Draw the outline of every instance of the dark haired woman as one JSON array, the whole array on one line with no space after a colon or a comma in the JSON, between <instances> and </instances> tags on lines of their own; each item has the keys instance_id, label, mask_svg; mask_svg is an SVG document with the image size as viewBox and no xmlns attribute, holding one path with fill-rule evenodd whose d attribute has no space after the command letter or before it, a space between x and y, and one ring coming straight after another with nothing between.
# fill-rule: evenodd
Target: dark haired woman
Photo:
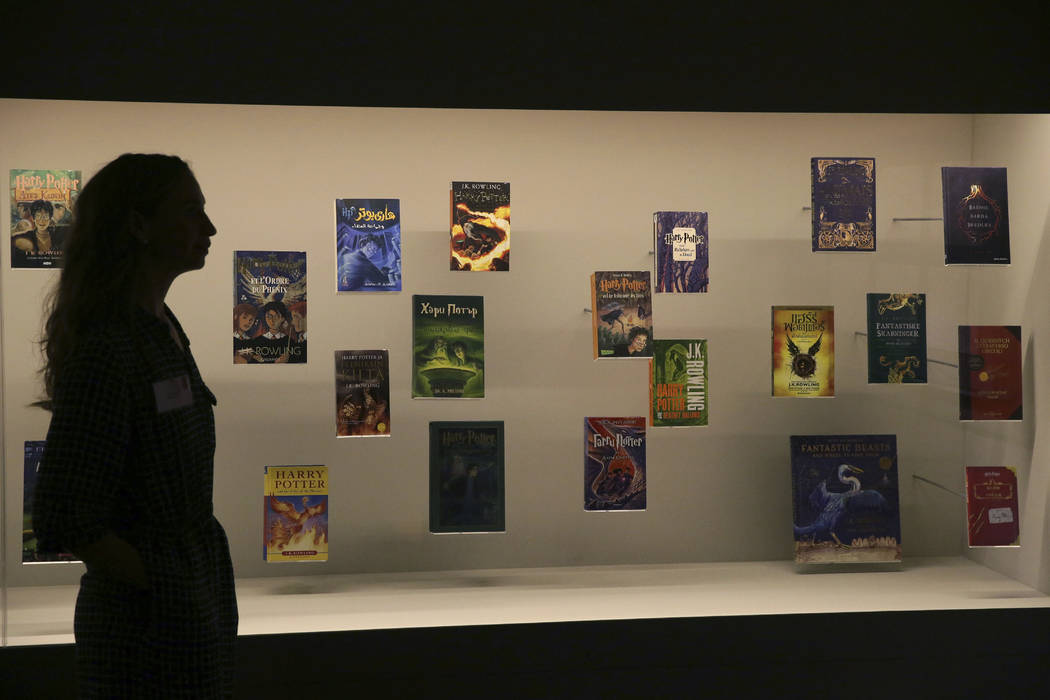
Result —
<instances>
[{"instance_id":1,"label":"dark haired woman","mask_svg":"<svg viewBox=\"0 0 1050 700\"><path fill-rule=\"evenodd\" d=\"M45 399L39 403L53 412L33 505L33 526L43 548L72 550L85 564L74 620L79 691L83 697L229 697L237 619L232 567L226 536L212 512L215 398L203 382L189 349L189 342L164 299L171 284L181 273L202 268L215 230L204 210L204 197L187 163L173 156L125 154L101 169L82 189L65 249L63 271L48 303L43 339Z\"/></svg>"}]
</instances>

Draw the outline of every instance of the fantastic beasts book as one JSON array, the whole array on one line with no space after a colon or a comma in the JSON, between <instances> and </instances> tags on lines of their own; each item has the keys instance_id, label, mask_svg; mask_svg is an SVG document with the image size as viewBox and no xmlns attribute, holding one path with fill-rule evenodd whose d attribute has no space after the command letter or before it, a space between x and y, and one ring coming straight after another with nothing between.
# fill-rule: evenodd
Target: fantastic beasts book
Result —
<instances>
[{"instance_id":1,"label":"fantastic beasts book","mask_svg":"<svg viewBox=\"0 0 1050 700\"><path fill-rule=\"evenodd\" d=\"M646 509L646 488L647 480L646 457L646 430L644 417L586 417L584 421L584 511L629 511Z\"/></svg>"},{"instance_id":2,"label":"fantastic beasts book","mask_svg":"<svg viewBox=\"0 0 1050 700\"><path fill-rule=\"evenodd\" d=\"M899 486L896 441L896 435L813 435L790 437L795 553L795 563L808 564L883 562L899 562L901 558L901 536L899 512Z\"/></svg>"},{"instance_id":3,"label":"fantastic beasts book","mask_svg":"<svg viewBox=\"0 0 1050 700\"><path fill-rule=\"evenodd\" d=\"M988 547L1019 546L1019 530L1018 485L1016 473L1012 467L991 467L967 466L965 471L968 530L968 546L973 547Z\"/></svg>"},{"instance_id":4,"label":"fantastic beasts book","mask_svg":"<svg viewBox=\"0 0 1050 700\"><path fill-rule=\"evenodd\" d=\"M704 212L679 212L664 211L654 212L655 292L687 293L707 292L709 283L708 213Z\"/></svg>"},{"instance_id":5,"label":"fantastic beasts book","mask_svg":"<svg viewBox=\"0 0 1050 700\"><path fill-rule=\"evenodd\" d=\"M399 199L335 199L337 286L337 291L401 291L401 223Z\"/></svg>"},{"instance_id":6,"label":"fantastic beasts book","mask_svg":"<svg viewBox=\"0 0 1050 700\"><path fill-rule=\"evenodd\" d=\"M481 398L485 397L484 346L484 311L483 296L413 295L413 363L412 394L413 398Z\"/></svg>"},{"instance_id":7,"label":"fantastic beasts book","mask_svg":"<svg viewBox=\"0 0 1050 700\"><path fill-rule=\"evenodd\" d=\"M61 562L69 562L76 561L75 555L65 552L54 552L41 549L32 527L32 507L40 461L41 461L46 443L45 441L25 441L24 446L23 514L22 543L22 564Z\"/></svg>"},{"instance_id":8,"label":"fantastic beasts book","mask_svg":"<svg viewBox=\"0 0 1050 700\"><path fill-rule=\"evenodd\" d=\"M959 384L960 420L1023 420L1021 347L1021 326L959 326Z\"/></svg>"},{"instance_id":9,"label":"fantastic beasts book","mask_svg":"<svg viewBox=\"0 0 1050 700\"><path fill-rule=\"evenodd\" d=\"M1009 224L1006 168L962 167L942 167L942 185L945 255L945 264L1010 264Z\"/></svg>"},{"instance_id":10,"label":"fantastic beasts book","mask_svg":"<svg viewBox=\"0 0 1050 700\"><path fill-rule=\"evenodd\" d=\"M707 426L709 412L707 341L703 339L653 340L654 354L650 361L650 424L655 427L674 426Z\"/></svg>"},{"instance_id":11,"label":"fantastic beasts book","mask_svg":"<svg viewBox=\"0 0 1050 700\"><path fill-rule=\"evenodd\" d=\"M307 362L307 285L305 252L234 251L233 359L234 364L303 363Z\"/></svg>"},{"instance_id":12,"label":"fantastic beasts book","mask_svg":"<svg viewBox=\"0 0 1050 700\"><path fill-rule=\"evenodd\" d=\"M328 527L328 467L313 465L293 465L289 466L268 466L264 468L264 505L263 553L265 562L327 561L329 550Z\"/></svg>"},{"instance_id":13,"label":"fantastic beasts book","mask_svg":"<svg viewBox=\"0 0 1050 700\"><path fill-rule=\"evenodd\" d=\"M835 359L834 314L832 306L772 306L772 395L776 397L830 397L835 395L834 369Z\"/></svg>"},{"instance_id":14,"label":"fantastic beasts book","mask_svg":"<svg viewBox=\"0 0 1050 700\"><path fill-rule=\"evenodd\" d=\"M652 305L650 275L649 271L600 271L592 274L591 281L593 351L595 359L652 356Z\"/></svg>"},{"instance_id":15,"label":"fantastic beasts book","mask_svg":"<svg viewBox=\"0 0 1050 700\"><path fill-rule=\"evenodd\" d=\"M812 199L812 251L876 251L875 212L875 158L811 158Z\"/></svg>"},{"instance_id":16,"label":"fantastic beasts book","mask_svg":"<svg viewBox=\"0 0 1050 700\"><path fill-rule=\"evenodd\" d=\"M388 351L384 349L372 350L347 350L335 351L336 422L336 433L338 437L388 437L391 433L390 410L390 388Z\"/></svg>"},{"instance_id":17,"label":"fantastic beasts book","mask_svg":"<svg viewBox=\"0 0 1050 700\"><path fill-rule=\"evenodd\" d=\"M451 182L450 269L454 271L507 271L510 267L510 184L497 182Z\"/></svg>"},{"instance_id":18,"label":"fantastic beasts book","mask_svg":"<svg viewBox=\"0 0 1050 700\"><path fill-rule=\"evenodd\" d=\"M12 169L10 173L11 185L11 268L55 268L61 266L63 246L72 220L73 207L81 186L81 172L77 170L34 170Z\"/></svg>"},{"instance_id":19,"label":"fantastic beasts book","mask_svg":"<svg viewBox=\"0 0 1050 700\"><path fill-rule=\"evenodd\" d=\"M868 293L867 298L867 311L868 383L913 384L925 384L927 380L926 337L926 295L921 293Z\"/></svg>"},{"instance_id":20,"label":"fantastic beasts book","mask_svg":"<svg viewBox=\"0 0 1050 700\"><path fill-rule=\"evenodd\" d=\"M505 532L504 427L503 421L430 422L430 529L431 533Z\"/></svg>"}]
</instances>

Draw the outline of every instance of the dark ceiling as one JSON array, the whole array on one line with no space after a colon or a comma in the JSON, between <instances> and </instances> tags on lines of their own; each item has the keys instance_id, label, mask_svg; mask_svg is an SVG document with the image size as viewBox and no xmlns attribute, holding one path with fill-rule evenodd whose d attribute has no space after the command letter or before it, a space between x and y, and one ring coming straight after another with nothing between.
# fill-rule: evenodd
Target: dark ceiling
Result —
<instances>
[{"instance_id":1,"label":"dark ceiling","mask_svg":"<svg viewBox=\"0 0 1050 700\"><path fill-rule=\"evenodd\" d=\"M967 3L948 5L937 13L918 11L919 3L829 3L820 11L811 3L784 3L751 11L743 2L721 8L680 10L639 3L622 10L577 9L572 3L556 11L538 12L525 3L488 3L487 14L459 5L432 3L422 10L362 9L358 3L323 2L156 4L137 2L23 2L4 10L7 68L0 73L0 97L416 107L915 112L1050 112L1050 60L1045 9L1011 9Z\"/></svg>"}]
</instances>

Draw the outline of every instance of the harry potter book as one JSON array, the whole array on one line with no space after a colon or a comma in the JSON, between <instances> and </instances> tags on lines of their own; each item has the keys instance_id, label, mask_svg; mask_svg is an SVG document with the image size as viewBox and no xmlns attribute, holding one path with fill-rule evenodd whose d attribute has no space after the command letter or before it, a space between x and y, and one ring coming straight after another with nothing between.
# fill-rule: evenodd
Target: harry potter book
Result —
<instances>
[{"instance_id":1,"label":"harry potter book","mask_svg":"<svg viewBox=\"0 0 1050 700\"><path fill-rule=\"evenodd\" d=\"M942 189L945 251L945 264L1010 264L1009 224L1006 168L964 167L942 167Z\"/></svg>"},{"instance_id":2,"label":"harry potter book","mask_svg":"<svg viewBox=\"0 0 1050 700\"><path fill-rule=\"evenodd\" d=\"M644 417L586 417L584 421L584 511L634 511L646 509L647 466L646 461L646 430Z\"/></svg>"},{"instance_id":3,"label":"harry potter book","mask_svg":"<svg viewBox=\"0 0 1050 700\"><path fill-rule=\"evenodd\" d=\"M328 467L315 465L264 466L263 539L264 562L327 561L329 550L328 527Z\"/></svg>"},{"instance_id":4,"label":"harry potter book","mask_svg":"<svg viewBox=\"0 0 1050 700\"><path fill-rule=\"evenodd\" d=\"M268 364L305 363L307 359L307 285L305 252L234 251L233 359L234 364Z\"/></svg>"},{"instance_id":5,"label":"harry potter book","mask_svg":"<svg viewBox=\"0 0 1050 700\"><path fill-rule=\"evenodd\" d=\"M968 466L965 470L968 535L968 547L988 547L1019 546L1019 519L1017 474L1013 468L1004 466L992 467Z\"/></svg>"},{"instance_id":6,"label":"harry potter book","mask_svg":"<svg viewBox=\"0 0 1050 700\"><path fill-rule=\"evenodd\" d=\"M430 422L430 531L434 533L505 532L504 425L502 421L449 421L451 422Z\"/></svg>"},{"instance_id":7,"label":"harry potter book","mask_svg":"<svg viewBox=\"0 0 1050 700\"><path fill-rule=\"evenodd\" d=\"M704 212L661 211L654 213L655 292L691 293L708 291L709 275L708 214Z\"/></svg>"},{"instance_id":8,"label":"harry potter book","mask_svg":"<svg viewBox=\"0 0 1050 700\"><path fill-rule=\"evenodd\" d=\"M46 441L37 440L24 442L23 516L22 541L22 564L62 562L70 562L77 561L73 554L66 552L54 552L41 549L32 525L32 507L39 466L45 449Z\"/></svg>"},{"instance_id":9,"label":"harry potter book","mask_svg":"<svg viewBox=\"0 0 1050 700\"><path fill-rule=\"evenodd\" d=\"M485 397L484 309L483 296L413 295L413 363L412 394L413 398L481 398Z\"/></svg>"},{"instance_id":10,"label":"harry potter book","mask_svg":"<svg viewBox=\"0 0 1050 700\"><path fill-rule=\"evenodd\" d=\"M655 427L674 426L706 426L708 422L709 401L708 379L707 341L703 339L658 339L653 341L654 353L650 361L650 424Z\"/></svg>"},{"instance_id":11,"label":"harry potter book","mask_svg":"<svg viewBox=\"0 0 1050 700\"><path fill-rule=\"evenodd\" d=\"M388 350L347 350L335 351L336 433L338 437L386 437L391 434L389 365Z\"/></svg>"},{"instance_id":12,"label":"harry potter book","mask_svg":"<svg viewBox=\"0 0 1050 700\"><path fill-rule=\"evenodd\" d=\"M811 158L812 199L812 251L876 251L875 212L875 158Z\"/></svg>"},{"instance_id":13,"label":"harry potter book","mask_svg":"<svg viewBox=\"0 0 1050 700\"><path fill-rule=\"evenodd\" d=\"M401 221L399 199L335 199L337 291L401 291Z\"/></svg>"},{"instance_id":14,"label":"harry potter book","mask_svg":"<svg viewBox=\"0 0 1050 700\"><path fill-rule=\"evenodd\" d=\"M1023 420L1021 348L1021 326L959 326L959 382L960 420Z\"/></svg>"},{"instance_id":15,"label":"harry potter book","mask_svg":"<svg viewBox=\"0 0 1050 700\"><path fill-rule=\"evenodd\" d=\"M901 558L901 535L899 511L899 481L895 435L811 435L790 437L795 556L796 563L811 564L900 562Z\"/></svg>"},{"instance_id":16,"label":"harry potter book","mask_svg":"<svg viewBox=\"0 0 1050 700\"><path fill-rule=\"evenodd\" d=\"M832 306L772 306L772 372L772 395L776 397L830 397L835 395L835 356L834 311Z\"/></svg>"},{"instance_id":17,"label":"harry potter book","mask_svg":"<svg viewBox=\"0 0 1050 700\"><path fill-rule=\"evenodd\" d=\"M64 242L72 222L73 207L81 186L81 172L77 170L36 170L12 169L10 173L11 189L11 268L61 268Z\"/></svg>"},{"instance_id":18,"label":"harry potter book","mask_svg":"<svg viewBox=\"0 0 1050 700\"><path fill-rule=\"evenodd\" d=\"M652 305L650 275L648 271L602 271L591 274L592 327L594 359L652 356Z\"/></svg>"},{"instance_id":19,"label":"harry potter book","mask_svg":"<svg viewBox=\"0 0 1050 700\"><path fill-rule=\"evenodd\" d=\"M451 205L450 244L450 269L454 271L507 271L510 267L510 184L505 182L452 182L450 195Z\"/></svg>"},{"instance_id":20,"label":"harry potter book","mask_svg":"<svg viewBox=\"0 0 1050 700\"><path fill-rule=\"evenodd\" d=\"M913 384L923 384L927 382L926 329L926 295L921 293L868 293L867 300L868 383Z\"/></svg>"}]
</instances>

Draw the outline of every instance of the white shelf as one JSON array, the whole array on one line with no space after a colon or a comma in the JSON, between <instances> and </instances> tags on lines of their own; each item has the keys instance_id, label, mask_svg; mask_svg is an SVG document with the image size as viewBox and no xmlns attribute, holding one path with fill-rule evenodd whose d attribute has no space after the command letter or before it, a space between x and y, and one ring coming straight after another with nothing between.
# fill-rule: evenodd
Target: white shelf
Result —
<instances>
[{"instance_id":1,"label":"white shelf","mask_svg":"<svg viewBox=\"0 0 1050 700\"><path fill-rule=\"evenodd\" d=\"M241 635L601 620L858 612L1050 607L1050 597L963 557L908 559L900 571L799 574L791 562L782 561L625 566L533 568L345 575L278 576L237 581ZM8 644L12 646L71 643L76 586L9 588Z\"/></svg>"}]
</instances>

